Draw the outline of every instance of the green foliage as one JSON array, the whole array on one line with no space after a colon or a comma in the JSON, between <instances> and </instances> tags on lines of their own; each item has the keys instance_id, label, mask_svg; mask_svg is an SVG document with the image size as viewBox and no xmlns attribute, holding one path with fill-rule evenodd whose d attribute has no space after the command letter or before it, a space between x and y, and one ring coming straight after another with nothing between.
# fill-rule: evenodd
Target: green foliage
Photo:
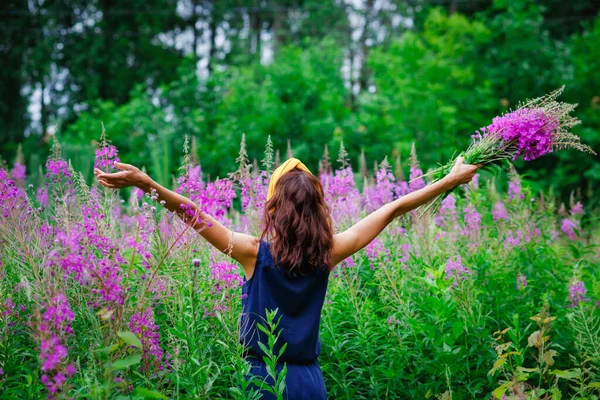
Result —
<instances>
[{"instance_id":1,"label":"green foliage","mask_svg":"<svg viewBox=\"0 0 600 400\"><path fill-rule=\"evenodd\" d=\"M246 1L193 2L182 5L187 11L177 14L173 0L161 0L107 3L98 0L65 4L41 3L40 13L18 9L19 21L56 27L56 37L41 40L32 51L30 43L9 35L8 65L0 79L6 85L6 99L0 99L0 124L3 158L11 158L27 127L26 102L20 95L18 86L46 87L49 98L41 109L42 119L28 128L33 134L57 122L65 144L64 154L89 182L91 178L91 158L102 121L125 162L141 165L161 183L170 184L177 167L185 135L198 144L192 157L199 159L206 175L224 177L233 168L241 136L245 134L249 161L260 161L265 139L271 136L274 153L285 154L289 139L291 152L316 171L324 144L336 149L343 140L349 154L365 153L365 165L407 154L412 143L417 143L425 170L447 161L456 150L467 146L471 133L516 104L566 84L565 101L580 104L577 115L584 123L574 132L593 148L600 146L600 129L597 70L600 27L596 5L587 0L559 4L554 0L542 3L523 0L476 2L449 2L447 9L427 7L431 3L382 5L367 1L362 9L335 2L263 2L260 7ZM554 154L521 166L531 177L536 191L558 183L564 199L576 189L589 199L600 181L599 160L583 156L580 163L572 163L573 152ZM47 153L48 134L31 135L22 143L29 173L35 183ZM164 32L187 28L195 44L208 37L207 54L175 48ZM70 28L86 18L80 10L101 10L83 31ZM214 42L219 34L224 35L227 46ZM266 29L273 37L270 43L262 36ZM17 77L10 68L28 71ZM17 5L2 5L9 14ZM273 50L272 60L264 61L266 54ZM163 31L160 41L151 38ZM357 21L363 26L357 36Z\"/></svg>"},{"instance_id":2,"label":"green foliage","mask_svg":"<svg viewBox=\"0 0 600 400\"><path fill-rule=\"evenodd\" d=\"M490 43L491 32L481 22L471 22L461 15L446 16L440 9L433 9L428 17L422 33L407 33L398 40L393 42L389 49L373 51L370 61L378 91L372 95L365 95L361 117L367 129L363 134L379 138L374 145L365 150L367 157L390 153L393 149L402 154L407 154L412 143L417 142L423 160L430 166L447 159L459 146L464 146L473 131L486 123L494 112L495 105L490 85L481 74L482 67L478 61L479 55Z\"/></svg>"},{"instance_id":3,"label":"green foliage","mask_svg":"<svg viewBox=\"0 0 600 400\"><path fill-rule=\"evenodd\" d=\"M575 216L581 228L578 237L570 238L558 231L566 210L557 211L552 196L535 197L523 178L523 198L510 199L496 190L495 182L480 182L481 188L459 189L455 214L445 214L436 225L427 215L420 219L398 219L380 236L382 251L374 255L372 247L353 256L354 265L342 264L332 271L321 322L322 351L319 360L331 399L375 398L485 398L521 395L597 399L600 379L598 365L599 310L592 302L600 297L600 277L596 262L599 239L595 213ZM0 311L0 398L38 398L47 394L40 378L39 342L29 322L38 318L41 303L54 290L64 291L75 314L67 355L78 371L63 389L68 396L92 398L258 399L258 387L281 398L286 370L274 350L280 339L279 314L272 310L259 328L267 335L262 347L270 377L264 382L252 376L239 339L240 286L225 287L214 275L215 261L224 262L226 256L211 248L200 236L163 211L152 210L158 206L149 195L122 205L114 192L74 181L77 196L67 197L61 184L51 185L51 204L17 223L0 224L1 255ZM103 215L90 221L92 230L121 245L120 282L127 294L123 307L112 310L92 306L93 288L55 271L62 267L47 265L50 251L69 251L42 243L44 224L51 225L59 238L82 222L84 205L94 207ZM151 303L161 349L169 356L162 369L146 358L148 338L127 324L131 315ZM586 282L587 295L578 307L570 307L569 283L575 278ZM448 260L459 256L470 272L461 280L450 279L446 270ZM480 212L481 228L473 233L465 221L467 205ZM491 213L498 201L504 201L509 219L495 220ZM83 242L105 260L114 256ZM223 223L242 219L233 208ZM521 232L519 245L511 245L506 239ZM341 219L338 228L343 231L352 221ZM527 277L528 285L518 285L521 274ZM9 308L7 299L24 308ZM258 225L250 225L251 233L258 234ZM347 160L346 150L341 146L341 159ZM34 232L24 244L25 232ZM184 167L193 162L185 155ZM362 217L365 209L349 219ZM54 153L64 151L56 143ZM379 167L390 168L385 159Z\"/></svg>"},{"instance_id":4,"label":"green foliage","mask_svg":"<svg viewBox=\"0 0 600 400\"><path fill-rule=\"evenodd\" d=\"M278 353L275 352L276 344L281 334L281 330L278 327L281 319L281 315L276 321L278 309L273 310L265 310L266 314L266 319L264 323L257 324L257 328L266 335L267 340L267 344L260 342L258 343L260 348L265 354L263 357L268 375L268 379L272 380L271 384L264 382L258 382L255 377L253 383L258 383L258 387L275 396L277 400L283 400L286 386L285 382L285 378L287 374L287 364L281 366L279 362L280 356L284 353L288 343L284 343L280 348Z\"/></svg>"}]
</instances>

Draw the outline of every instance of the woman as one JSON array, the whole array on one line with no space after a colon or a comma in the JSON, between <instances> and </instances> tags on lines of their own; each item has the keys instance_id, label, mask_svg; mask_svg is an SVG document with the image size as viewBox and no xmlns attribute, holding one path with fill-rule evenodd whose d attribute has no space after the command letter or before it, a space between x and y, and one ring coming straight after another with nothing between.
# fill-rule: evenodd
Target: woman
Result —
<instances>
[{"instance_id":1,"label":"woman","mask_svg":"<svg viewBox=\"0 0 600 400\"><path fill-rule=\"evenodd\" d=\"M365 247L394 219L435 198L440 194L472 179L479 166L463 164L463 159L459 157L451 172L442 180L400 198L381 207L342 233L334 234L322 187L319 180L298 160L291 158L275 171L271 180L263 218L264 229L260 239L243 233L235 233L201 210L190 200L161 186L137 168L127 164L115 163L120 172L109 174L95 169L95 174L101 184L109 188L136 186L146 192L155 192L166 208L178 214L195 228L207 241L239 262L243 268L246 281L243 287L243 306L241 338L247 349L246 357L252 366L252 374L269 381L259 342L265 342L263 333L256 329L256 324L265 321L265 310L279 310L281 332L277 350L286 342L287 346L279 360L287 365L285 398L319 400L327 397L322 374L317 361L320 352L319 327L329 274L335 265ZM190 219L187 213L192 210L197 218ZM265 393L263 398L272 398Z\"/></svg>"}]
</instances>

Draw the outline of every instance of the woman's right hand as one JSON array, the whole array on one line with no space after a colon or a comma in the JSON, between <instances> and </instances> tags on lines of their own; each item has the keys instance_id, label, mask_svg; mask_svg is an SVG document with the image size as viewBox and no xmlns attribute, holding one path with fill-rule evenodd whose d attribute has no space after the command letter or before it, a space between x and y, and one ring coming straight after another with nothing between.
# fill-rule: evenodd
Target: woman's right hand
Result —
<instances>
[{"instance_id":1,"label":"woman's right hand","mask_svg":"<svg viewBox=\"0 0 600 400\"><path fill-rule=\"evenodd\" d=\"M461 184L466 184L470 182L474 176L477 170L484 165L478 164L479 165L464 164L464 158L459 156L457 158L453 167L449 174L447 176L452 182L453 186L457 186Z\"/></svg>"},{"instance_id":2,"label":"woman's right hand","mask_svg":"<svg viewBox=\"0 0 600 400\"><path fill-rule=\"evenodd\" d=\"M106 173L98 169L94 169L94 174L99 181L99 183L106 187L111 188L118 189L131 186L136 186L142 189L144 185L149 185L150 177L133 165L115 162L114 166L120 171L115 173Z\"/></svg>"}]
</instances>

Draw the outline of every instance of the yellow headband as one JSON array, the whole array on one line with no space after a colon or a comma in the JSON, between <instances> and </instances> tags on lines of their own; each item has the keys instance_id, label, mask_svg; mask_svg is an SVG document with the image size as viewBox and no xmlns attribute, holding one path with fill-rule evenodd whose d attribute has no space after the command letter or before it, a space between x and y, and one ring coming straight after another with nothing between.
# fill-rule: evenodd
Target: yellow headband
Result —
<instances>
[{"instance_id":1,"label":"yellow headband","mask_svg":"<svg viewBox=\"0 0 600 400\"><path fill-rule=\"evenodd\" d=\"M275 191L275 187L278 180L286 173L296 168L306 172L311 173L309 169L299 160L295 158L291 158L287 160L273 172L269 185L268 189L267 200L269 200L273 195Z\"/></svg>"}]
</instances>

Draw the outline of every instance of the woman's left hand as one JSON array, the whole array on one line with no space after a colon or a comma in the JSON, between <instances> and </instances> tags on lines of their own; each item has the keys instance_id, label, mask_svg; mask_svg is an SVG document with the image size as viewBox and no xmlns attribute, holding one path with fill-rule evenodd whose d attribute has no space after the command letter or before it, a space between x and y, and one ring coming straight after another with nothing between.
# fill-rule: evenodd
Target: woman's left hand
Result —
<instances>
[{"instance_id":1,"label":"woman's left hand","mask_svg":"<svg viewBox=\"0 0 600 400\"><path fill-rule=\"evenodd\" d=\"M464 164L464 157L458 156L453 167L448 176L452 182L453 186L457 186L461 184L466 184L470 182L474 176L477 170L483 166L480 164L476 165Z\"/></svg>"},{"instance_id":2,"label":"woman's left hand","mask_svg":"<svg viewBox=\"0 0 600 400\"><path fill-rule=\"evenodd\" d=\"M120 171L115 173L106 173L98 169L94 169L94 174L101 185L110 188L118 189L126 187L135 186L142 187L149 178L149 177L135 166L127 164L115 162L114 165Z\"/></svg>"}]
</instances>

